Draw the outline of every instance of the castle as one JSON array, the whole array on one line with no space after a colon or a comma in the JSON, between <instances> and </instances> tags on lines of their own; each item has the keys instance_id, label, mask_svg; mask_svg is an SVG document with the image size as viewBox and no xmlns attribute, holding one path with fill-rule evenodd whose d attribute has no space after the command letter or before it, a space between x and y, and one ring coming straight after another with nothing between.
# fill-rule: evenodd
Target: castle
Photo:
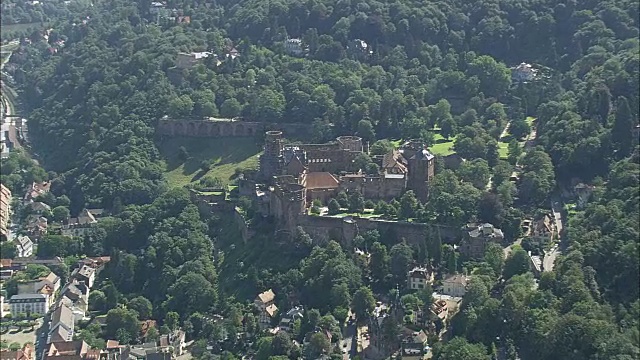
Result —
<instances>
[{"instance_id":1,"label":"castle","mask_svg":"<svg viewBox=\"0 0 640 360\"><path fill-rule=\"evenodd\" d=\"M349 192L358 191L367 199L375 199L390 200L399 196L406 190L413 190L420 201L424 202L428 199L429 183L434 177L435 158L420 140L412 140L406 143L399 149L395 149L384 155L374 156L373 160L381 170L376 174L367 174L356 168L355 159L360 154L366 153L362 139L356 136L340 136L335 141L323 144L284 145L281 131L267 131L265 139L264 152L260 159L260 173L262 180L271 181L275 184L292 182L291 178L295 179L297 184L303 185L307 192L306 197L309 202L318 199L324 201L342 191Z\"/></svg>"},{"instance_id":2,"label":"castle","mask_svg":"<svg viewBox=\"0 0 640 360\"><path fill-rule=\"evenodd\" d=\"M378 165L379 171L375 174L367 174L357 167L355 161L359 154L366 154L366 148L361 138L354 136L340 136L335 141L324 144L309 144L285 145L282 131L266 131L264 151L260 158L259 178L269 184L268 190L257 195L259 207L275 218L279 228L284 229L292 233L296 226L303 226L308 232L313 230L322 217L307 218L306 212L311 203L316 199L326 204L330 199L335 197L340 191L361 193L365 199L390 200L399 197L407 190L413 190L420 201L426 202L429 192L429 184L434 175L435 158L420 141L412 140L384 155L374 156L372 160ZM333 231L351 232L350 228L357 227L357 221L353 220L348 224L333 227ZM335 234L339 238L352 238L346 234ZM331 226L318 225L318 229L326 229ZM324 233L320 230L317 235Z\"/></svg>"}]
</instances>

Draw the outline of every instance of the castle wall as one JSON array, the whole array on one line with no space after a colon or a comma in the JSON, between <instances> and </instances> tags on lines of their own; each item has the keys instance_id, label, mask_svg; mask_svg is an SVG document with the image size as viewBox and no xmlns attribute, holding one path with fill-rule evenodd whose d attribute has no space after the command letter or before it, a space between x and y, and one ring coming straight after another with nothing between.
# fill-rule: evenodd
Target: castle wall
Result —
<instances>
[{"instance_id":1,"label":"castle wall","mask_svg":"<svg viewBox=\"0 0 640 360\"><path fill-rule=\"evenodd\" d=\"M255 231L254 231L249 228L247 220L244 215L240 212L238 208L234 208L233 216L236 223L241 233L243 241L246 243L251 237L255 235Z\"/></svg>"},{"instance_id":2,"label":"castle wall","mask_svg":"<svg viewBox=\"0 0 640 360\"><path fill-rule=\"evenodd\" d=\"M250 136L254 136L262 133L265 128L265 123L239 121L228 119L202 120L186 120L160 119L156 130L158 134L168 136L212 137L231 136L237 137Z\"/></svg>"},{"instance_id":3,"label":"castle wall","mask_svg":"<svg viewBox=\"0 0 640 360\"><path fill-rule=\"evenodd\" d=\"M362 193L365 199L377 199L390 200L400 196L406 187L406 181L404 178L398 179L388 178L384 178L380 176L374 176L370 177L341 177L340 186L340 191L350 192L355 191Z\"/></svg>"},{"instance_id":4,"label":"castle wall","mask_svg":"<svg viewBox=\"0 0 640 360\"><path fill-rule=\"evenodd\" d=\"M309 216L305 215L298 218L298 223L317 243L324 243L330 240L336 240L349 247L354 238L358 235L370 230L377 230L381 234L393 235L399 243L402 238L406 239L407 243L416 245L422 242L426 238L439 235L443 242L450 243L457 242L461 235L460 229L434 224L413 223L362 218L343 218L320 216Z\"/></svg>"},{"instance_id":5,"label":"castle wall","mask_svg":"<svg viewBox=\"0 0 640 360\"><path fill-rule=\"evenodd\" d=\"M211 137L212 138L225 136L226 137L239 137L260 135L268 130L278 130L284 132L287 136L294 137L305 137L310 135L310 126L303 124L289 124L281 123L269 124L260 122L256 122L227 119L169 119L165 118L159 120L156 129L157 134L167 136Z\"/></svg>"}]
</instances>

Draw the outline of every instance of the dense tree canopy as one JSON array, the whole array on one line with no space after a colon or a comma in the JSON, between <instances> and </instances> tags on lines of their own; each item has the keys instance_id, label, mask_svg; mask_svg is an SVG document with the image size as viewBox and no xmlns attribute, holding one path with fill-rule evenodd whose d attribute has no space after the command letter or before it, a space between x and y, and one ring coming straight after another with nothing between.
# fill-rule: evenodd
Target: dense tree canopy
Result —
<instances>
[{"instance_id":1,"label":"dense tree canopy","mask_svg":"<svg viewBox=\"0 0 640 360\"><path fill-rule=\"evenodd\" d=\"M28 8L26 4L3 2L2 23L52 22L53 31L46 39L39 30L24 35L6 70L14 77L28 118L34 149L48 173L19 151L2 160L0 180L18 194L33 181L53 180L55 218L62 219L86 207L108 208L114 215L101 221L97 231L81 240L50 234L39 241L37 256L112 255L102 285L92 292L92 307L107 313L106 335L126 343L136 341L139 318L165 319L163 327L184 326L192 335L236 346L239 328L254 329L255 317L239 303L272 286L285 309L294 298L310 309L305 316L305 330L312 331L316 325L333 326L329 313L343 319L350 304L363 319L376 301L370 289L388 288L403 280L410 264L429 261L442 272L460 270L454 248L431 239L415 249L386 234L360 237L372 256L368 264L334 241L311 248L308 236L300 237L306 245L293 249L257 235L249 249L228 233L223 220L203 218L185 189L168 189L154 128L162 117L240 116L255 121L307 124L316 140L327 140L339 134L358 134L371 143L371 155L381 155L392 149L390 139L420 137L432 146L450 138L454 152L465 160L455 171L441 165L429 186L430 200L421 205L409 191L400 199L376 205L376 212L384 217L460 227L470 221L490 221L502 228L508 241L520 235L522 216L548 206L551 192L571 187L573 177L589 183L599 176L604 180L583 210L567 214L566 249L553 272L545 273L535 287L524 250L517 248L505 259L496 247L488 249L482 262L469 267L476 276L452 329L460 337L434 348L435 359L488 359L499 336L525 359L624 359L638 357L638 154L633 129L638 124L639 82L638 4L632 1L434 1L339 1L261 0L204 2L170 1L168 5L191 17L190 24L171 24L150 13L150 1L126 1L95 2L91 7L54 2ZM328 204L331 213L364 211L365 201L358 193L342 194ZM287 339L266 338L257 343L259 356L298 356L287 349ZM175 69L178 52L211 51L218 54L189 69ZM508 69L522 62L534 64L541 75L533 81L519 82ZM300 58L286 55L283 40L300 37L307 54ZM321 332L311 336L313 357L329 350L328 340ZM536 148L517 142L530 134L527 116L535 117ZM207 326L203 317L223 312L225 322ZM370 159L363 157L363 171L377 172ZM510 180L513 169L520 173L515 186ZM241 53L238 57L227 56L233 47ZM225 252L231 252L233 261L225 261ZM299 323L297 339L305 336ZM502 134L510 120L510 133Z\"/></svg>"}]
</instances>

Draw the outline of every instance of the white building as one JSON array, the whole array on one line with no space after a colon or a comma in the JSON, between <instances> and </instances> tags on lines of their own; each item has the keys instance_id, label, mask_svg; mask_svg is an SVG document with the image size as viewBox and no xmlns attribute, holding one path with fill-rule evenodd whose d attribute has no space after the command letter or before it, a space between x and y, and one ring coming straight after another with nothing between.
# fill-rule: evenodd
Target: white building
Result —
<instances>
[{"instance_id":1,"label":"white building","mask_svg":"<svg viewBox=\"0 0 640 360\"><path fill-rule=\"evenodd\" d=\"M88 288L92 288L95 280L96 269L93 268L87 265L82 265L81 267L77 268L72 272L71 277L79 282L84 282Z\"/></svg>"},{"instance_id":2,"label":"white building","mask_svg":"<svg viewBox=\"0 0 640 360\"><path fill-rule=\"evenodd\" d=\"M426 289L427 285L431 283L433 279L432 273L426 268L422 267L416 267L409 271L407 275L408 276L407 283L407 287L412 290L417 290Z\"/></svg>"},{"instance_id":3,"label":"white building","mask_svg":"<svg viewBox=\"0 0 640 360\"><path fill-rule=\"evenodd\" d=\"M296 306L291 309L284 315L280 321L279 326L280 329L286 332L291 332L293 328L293 324L294 324L296 320L300 319L301 321L304 317L304 308L301 306Z\"/></svg>"},{"instance_id":4,"label":"white building","mask_svg":"<svg viewBox=\"0 0 640 360\"><path fill-rule=\"evenodd\" d=\"M5 306L4 295L0 295L0 318L4 318L5 314Z\"/></svg>"},{"instance_id":5,"label":"white building","mask_svg":"<svg viewBox=\"0 0 640 360\"><path fill-rule=\"evenodd\" d=\"M24 258L29 257L33 255L33 243L29 237L25 236L19 236L16 240L16 256L20 258Z\"/></svg>"},{"instance_id":6,"label":"white building","mask_svg":"<svg viewBox=\"0 0 640 360\"><path fill-rule=\"evenodd\" d=\"M21 313L30 314L37 314L42 315L46 314L49 310L49 300L47 295L43 294L19 294L17 295L13 295L9 301L10 304L11 314L14 317Z\"/></svg>"},{"instance_id":7,"label":"white building","mask_svg":"<svg viewBox=\"0 0 640 360\"><path fill-rule=\"evenodd\" d=\"M287 39L284 44L285 50L287 54L295 56L300 56L304 54L304 48L301 39Z\"/></svg>"},{"instance_id":8,"label":"white building","mask_svg":"<svg viewBox=\"0 0 640 360\"><path fill-rule=\"evenodd\" d=\"M457 297L464 297L470 278L464 275L457 274L449 276L443 280L442 294Z\"/></svg>"}]
</instances>

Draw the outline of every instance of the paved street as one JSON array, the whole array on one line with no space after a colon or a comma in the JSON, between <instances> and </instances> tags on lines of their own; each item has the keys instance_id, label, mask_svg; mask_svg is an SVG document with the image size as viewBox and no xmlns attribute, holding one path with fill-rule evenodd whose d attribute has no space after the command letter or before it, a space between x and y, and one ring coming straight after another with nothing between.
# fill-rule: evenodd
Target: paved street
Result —
<instances>
[{"instance_id":1,"label":"paved street","mask_svg":"<svg viewBox=\"0 0 640 360\"><path fill-rule=\"evenodd\" d=\"M515 245L520 245L522 241L522 237L520 238L519 238L513 243L503 249L505 258L509 256L510 253Z\"/></svg>"},{"instance_id":2,"label":"paved street","mask_svg":"<svg viewBox=\"0 0 640 360\"><path fill-rule=\"evenodd\" d=\"M353 354L355 354L356 349L355 348L355 344L353 340L356 335L356 327L354 323L350 325L346 326L343 332L343 338L340 344L343 355L343 360L347 360L351 359Z\"/></svg>"}]
</instances>

